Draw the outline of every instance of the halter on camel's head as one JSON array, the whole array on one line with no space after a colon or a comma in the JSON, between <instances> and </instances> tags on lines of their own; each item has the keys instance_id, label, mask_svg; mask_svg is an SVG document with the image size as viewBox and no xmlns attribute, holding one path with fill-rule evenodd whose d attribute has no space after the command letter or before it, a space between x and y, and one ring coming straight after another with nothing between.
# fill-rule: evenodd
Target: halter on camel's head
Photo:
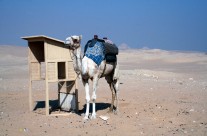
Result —
<instances>
[{"instance_id":1,"label":"halter on camel's head","mask_svg":"<svg viewBox=\"0 0 207 136\"><path fill-rule=\"evenodd\" d=\"M78 36L75 35L67 38L66 39L65 44L67 47L68 45L70 49L74 50L80 47L81 39L82 39L82 35Z\"/></svg>"}]
</instances>

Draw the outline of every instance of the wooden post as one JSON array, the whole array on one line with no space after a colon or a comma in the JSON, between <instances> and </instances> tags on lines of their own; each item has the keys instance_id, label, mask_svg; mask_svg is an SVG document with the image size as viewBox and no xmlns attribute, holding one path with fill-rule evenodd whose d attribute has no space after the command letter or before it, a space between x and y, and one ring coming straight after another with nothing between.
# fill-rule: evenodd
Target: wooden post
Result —
<instances>
[{"instance_id":1,"label":"wooden post","mask_svg":"<svg viewBox=\"0 0 207 136\"><path fill-rule=\"evenodd\" d=\"M30 55L31 51L29 46L28 47L28 58L29 62L28 60L29 74L29 110L32 111L33 111L33 105L32 92L32 83L31 70L31 66ZM29 45L29 41L28 44Z\"/></svg>"},{"instance_id":2,"label":"wooden post","mask_svg":"<svg viewBox=\"0 0 207 136\"><path fill-rule=\"evenodd\" d=\"M48 116L50 112L49 111L49 84L47 80L46 81L46 97L45 101L46 105L45 103L46 107L46 116Z\"/></svg>"},{"instance_id":3,"label":"wooden post","mask_svg":"<svg viewBox=\"0 0 207 136\"><path fill-rule=\"evenodd\" d=\"M32 92L32 81L30 79L29 84L29 107L30 111L33 111L33 105Z\"/></svg>"},{"instance_id":4,"label":"wooden post","mask_svg":"<svg viewBox=\"0 0 207 136\"><path fill-rule=\"evenodd\" d=\"M49 116L50 112L49 111L49 90L48 75L48 63L47 59L45 59L45 65L46 71L45 69L46 73L45 81L46 87L45 89L46 93L45 105L46 107L45 106L46 111L46 116ZM47 57L47 51L48 53L47 47L47 43L48 42L44 41L44 46L45 54L45 58L48 58Z\"/></svg>"},{"instance_id":5,"label":"wooden post","mask_svg":"<svg viewBox=\"0 0 207 136\"><path fill-rule=\"evenodd\" d=\"M75 90L76 104L76 112L78 113L79 112L79 108L78 95L78 84L77 80L79 79L76 79L75 82ZM78 76L78 75L77 74L77 76Z\"/></svg>"}]
</instances>

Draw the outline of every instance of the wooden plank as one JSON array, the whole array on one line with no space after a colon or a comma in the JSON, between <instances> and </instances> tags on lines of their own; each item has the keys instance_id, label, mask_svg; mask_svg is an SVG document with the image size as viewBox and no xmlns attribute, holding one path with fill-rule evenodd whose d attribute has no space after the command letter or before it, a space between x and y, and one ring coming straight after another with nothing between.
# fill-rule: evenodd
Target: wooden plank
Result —
<instances>
[{"instance_id":1,"label":"wooden plank","mask_svg":"<svg viewBox=\"0 0 207 136\"><path fill-rule=\"evenodd\" d=\"M68 80L75 80L77 75L75 71L74 72L73 62L72 61L68 61Z\"/></svg>"},{"instance_id":2,"label":"wooden plank","mask_svg":"<svg viewBox=\"0 0 207 136\"><path fill-rule=\"evenodd\" d=\"M71 61L70 53L68 47L67 48L64 44L49 40L47 40L48 46L48 52L47 57L48 61L54 61L58 60L63 61Z\"/></svg>"},{"instance_id":3,"label":"wooden plank","mask_svg":"<svg viewBox=\"0 0 207 136\"><path fill-rule=\"evenodd\" d=\"M38 62L34 62L30 63L30 68L31 80L41 80L41 72L40 63Z\"/></svg>"},{"instance_id":4,"label":"wooden plank","mask_svg":"<svg viewBox=\"0 0 207 136\"><path fill-rule=\"evenodd\" d=\"M45 79L46 89L45 87L46 93L45 91L46 95L45 103L46 107L46 116L50 115L49 114L49 90L48 75L48 67L47 58L45 58L45 63L46 67L45 65L46 69L46 81ZM47 57L47 51L48 53L47 47L47 43L46 42L44 43L45 57Z\"/></svg>"},{"instance_id":5,"label":"wooden plank","mask_svg":"<svg viewBox=\"0 0 207 136\"><path fill-rule=\"evenodd\" d=\"M50 116L68 116L72 114L71 112L67 113L51 113Z\"/></svg>"},{"instance_id":6,"label":"wooden plank","mask_svg":"<svg viewBox=\"0 0 207 136\"><path fill-rule=\"evenodd\" d=\"M46 70L48 74L47 75L47 79L50 80L56 80L57 82L57 63L55 62L47 62L47 70Z\"/></svg>"}]
</instances>

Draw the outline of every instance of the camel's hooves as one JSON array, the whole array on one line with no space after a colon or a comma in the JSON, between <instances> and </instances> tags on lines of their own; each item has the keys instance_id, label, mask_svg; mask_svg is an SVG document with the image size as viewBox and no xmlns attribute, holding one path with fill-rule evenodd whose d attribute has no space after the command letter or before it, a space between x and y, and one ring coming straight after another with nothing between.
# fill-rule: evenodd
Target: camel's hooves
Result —
<instances>
[{"instance_id":1,"label":"camel's hooves","mask_svg":"<svg viewBox=\"0 0 207 136\"><path fill-rule=\"evenodd\" d=\"M118 110L115 110L114 113L116 115L118 115L119 111L118 113Z\"/></svg>"},{"instance_id":2,"label":"camel's hooves","mask_svg":"<svg viewBox=\"0 0 207 136\"><path fill-rule=\"evenodd\" d=\"M113 110L109 109L107 113L113 113Z\"/></svg>"},{"instance_id":3,"label":"camel's hooves","mask_svg":"<svg viewBox=\"0 0 207 136\"><path fill-rule=\"evenodd\" d=\"M87 121L89 119L88 116L86 116L82 119L85 121Z\"/></svg>"},{"instance_id":4,"label":"camel's hooves","mask_svg":"<svg viewBox=\"0 0 207 136\"><path fill-rule=\"evenodd\" d=\"M96 114L92 115L91 114L90 119L96 119L96 115L94 115Z\"/></svg>"}]
</instances>

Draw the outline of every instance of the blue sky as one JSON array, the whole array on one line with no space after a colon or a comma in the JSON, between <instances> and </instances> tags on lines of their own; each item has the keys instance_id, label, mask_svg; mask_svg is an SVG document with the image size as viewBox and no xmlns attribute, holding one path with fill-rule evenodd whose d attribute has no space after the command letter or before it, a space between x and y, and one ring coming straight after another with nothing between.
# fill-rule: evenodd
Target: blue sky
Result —
<instances>
[{"instance_id":1,"label":"blue sky","mask_svg":"<svg viewBox=\"0 0 207 136\"><path fill-rule=\"evenodd\" d=\"M82 45L84 45L88 40L92 38L94 34L98 34L100 38L106 36L118 45L124 43L133 48L141 48L145 47L152 48L157 48L167 50L203 51L207 52L207 0L0 0L0 45L21 45L26 46L27 42L21 39L22 36L41 35L45 35L62 40L71 35L83 35Z\"/></svg>"}]
</instances>

